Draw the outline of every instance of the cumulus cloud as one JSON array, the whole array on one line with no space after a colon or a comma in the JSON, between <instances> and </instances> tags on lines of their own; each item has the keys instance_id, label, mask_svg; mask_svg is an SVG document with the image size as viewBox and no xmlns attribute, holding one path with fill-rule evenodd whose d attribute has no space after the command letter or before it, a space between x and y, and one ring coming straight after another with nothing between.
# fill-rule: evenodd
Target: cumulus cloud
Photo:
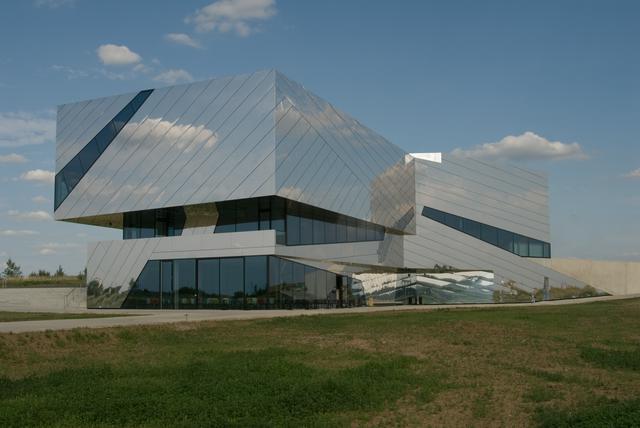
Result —
<instances>
[{"instance_id":1,"label":"cumulus cloud","mask_svg":"<svg viewBox=\"0 0 640 428\"><path fill-rule=\"evenodd\" d=\"M19 220L25 220L42 221L51 220L52 218L48 212L44 211L31 211L23 212L15 210L8 211L8 215L15 218Z\"/></svg>"},{"instance_id":2,"label":"cumulus cloud","mask_svg":"<svg viewBox=\"0 0 640 428\"><path fill-rule=\"evenodd\" d=\"M14 153L10 153L12 154L4 155L0 155L0 163L22 163L27 162L27 160L24 156Z\"/></svg>"},{"instance_id":3,"label":"cumulus cloud","mask_svg":"<svg viewBox=\"0 0 640 428\"><path fill-rule=\"evenodd\" d=\"M73 243L44 243L36 246L38 254L43 255L51 255L64 253L64 250L77 248L81 245Z\"/></svg>"},{"instance_id":4,"label":"cumulus cloud","mask_svg":"<svg viewBox=\"0 0 640 428\"><path fill-rule=\"evenodd\" d=\"M165 40L166 40L172 43L188 46L194 48L201 48L200 43L195 40L188 35L183 33L169 33L165 35Z\"/></svg>"},{"instance_id":5,"label":"cumulus cloud","mask_svg":"<svg viewBox=\"0 0 640 428\"><path fill-rule=\"evenodd\" d=\"M198 10L192 15L186 18L184 22L196 25L195 26L197 32L206 32L217 31L223 33L234 32L240 36L245 37L255 31L255 27L251 27L254 22L267 20L276 14L275 0L219 0L204 7Z\"/></svg>"},{"instance_id":6,"label":"cumulus cloud","mask_svg":"<svg viewBox=\"0 0 640 428\"><path fill-rule=\"evenodd\" d=\"M5 230L0 230L0 235L3 236L23 236L36 235L39 233L38 232L31 230L14 230L9 229Z\"/></svg>"},{"instance_id":7,"label":"cumulus cloud","mask_svg":"<svg viewBox=\"0 0 640 428\"><path fill-rule=\"evenodd\" d=\"M553 142L532 132L528 131L518 136L507 136L497 142L487 143L476 146L470 149L455 149L452 153L455 155L477 158L492 159L525 160L549 160L572 159L586 159L587 156L578 143L564 143L557 141Z\"/></svg>"},{"instance_id":8,"label":"cumulus cloud","mask_svg":"<svg viewBox=\"0 0 640 428\"><path fill-rule=\"evenodd\" d=\"M51 171L39 169L31 170L21 174L20 178L23 180L44 183L53 183L55 178L55 172Z\"/></svg>"},{"instance_id":9,"label":"cumulus cloud","mask_svg":"<svg viewBox=\"0 0 640 428\"><path fill-rule=\"evenodd\" d=\"M50 113L42 114L35 114L23 112L5 112L0 114L0 147L18 147L27 145L42 144L54 140L55 136L55 121Z\"/></svg>"},{"instance_id":10,"label":"cumulus cloud","mask_svg":"<svg viewBox=\"0 0 640 428\"><path fill-rule=\"evenodd\" d=\"M640 179L640 168L637 169L632 171L626 174L625 177L630 178L636 178Z\"/></svg>"},{"instance_id":11,"label":"cumulus cloud","mask_svg":"<svg viewBox=\"0 0 640 428\"><path fill-rule=\"evenodd\" d=\"M32 202L39 204L44 204L50 202L50 200L43 196L39 195L32 198Z\"/></svg>"},{"instance_id":12,"label":"cumulus cloud","mask_svg":"<svg viewBox=\"0 0 640 428\"><path fill-rule=\"evenodd\" d=\"M140 55L132 51L126 45L105 44L100 46L99 46L96 52L101 62L106 65L122 66L123 65L130 65L139 63L142 59Z\"/></svg>"},{"instance_id":13,"label":"cumulus cloud","mask_svg":"<svg viewBox=\"0 0 640 428\"><path fill-rule=\"evenodd\" d=\"M183 82L191 82L194 80L190 73L183 69L170 69L163 72L153 78L153 80L170 85Z\"/></svg>"}]
</instances>

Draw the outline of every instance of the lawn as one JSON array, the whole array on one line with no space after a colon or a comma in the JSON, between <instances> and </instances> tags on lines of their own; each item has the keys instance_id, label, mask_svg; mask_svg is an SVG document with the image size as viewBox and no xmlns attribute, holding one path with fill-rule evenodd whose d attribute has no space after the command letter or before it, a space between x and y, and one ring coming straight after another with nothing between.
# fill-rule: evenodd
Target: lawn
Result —
<instances>
[{"instance_id":1,"label":"lawn","mask_svg":"<svg viewBox=\"0 0 640 428\"><path fill-rule=\"evenodd\" d=\"M313 316L264 320L185 323L166 325L0 335L0 426L138 426L161 427L224 426L558 426L638 426L640 422L640 299L574 305Z\"/></svg>"},{"instance_id":2,"label":"lawn","mask_svg":"<svg viewBox=\"0 0 640 428\"><path fill-rule=\"evenodd\" d=\"M93 314L85 313L55 313L33 312L18 312L0 311L0 322L24 321L41 320L73 319L90 318L98 318L122 316L126 316L126 314L101 314L91 313Z\"/></svg>"}]
</instances>

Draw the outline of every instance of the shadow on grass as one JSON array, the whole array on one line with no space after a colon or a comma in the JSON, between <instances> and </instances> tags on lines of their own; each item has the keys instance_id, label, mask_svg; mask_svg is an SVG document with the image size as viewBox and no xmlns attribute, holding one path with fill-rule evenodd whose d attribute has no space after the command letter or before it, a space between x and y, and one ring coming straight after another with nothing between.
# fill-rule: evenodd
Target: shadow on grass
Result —
<instances>
[{"instance_id":1,"label":"shadow on grass","mask_svg":"<svg viewBox=\"0 0 640 428\"><path fill-rule=\"evenodd\" d=\"M167 360L166 364L158 363L147 365L134 364L120 366L104 365L67 369L44 376L18 380L0 379L0 399L3 409L0 415L0 426L42 426L55 422L56 426L130 426L323 426L343 424L338 418L347 414L363 418L369 412L382 410L410 391L420 400L428 400L442 388L435 376L422 371L415 358L372 354L358 358L349 354L344 357L356 359L355 364L347 368L319 367L305 363L308 353L277 348L255 351L214 352L184 361Z\"/></svg>"}]
</instances>

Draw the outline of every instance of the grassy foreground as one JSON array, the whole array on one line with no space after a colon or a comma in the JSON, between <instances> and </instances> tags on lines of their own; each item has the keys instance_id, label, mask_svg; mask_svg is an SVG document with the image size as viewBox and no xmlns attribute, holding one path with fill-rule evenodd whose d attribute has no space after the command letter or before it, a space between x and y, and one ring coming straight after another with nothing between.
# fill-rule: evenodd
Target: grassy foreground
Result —
<instances>
[{"instance_id":1,"label":"grassy foreground","mask_svg":"<svg viewBox=\"0 0 640 428\"><path fill-rule=\"evenodd\" d=\"M20 312L0 311L0 322L26 321L39 320L75 319L90 318L100 318L111 317L126 316L126 314L107 314L85 313L57 313L35 312Z\"/></svg>"},{"instance_id":2,"label":"grassy foreground","mask_svg":"<svg viewBox=\"0 0 640 428\"><path fill-rule=\"evenodd\" d=\"M576 305L337 315L246 321L183 323L171 325L0 335L0 427L53 425L58 426L391 426L638 426L640 422L640 299Z\"/></svg>"}]
</instances>

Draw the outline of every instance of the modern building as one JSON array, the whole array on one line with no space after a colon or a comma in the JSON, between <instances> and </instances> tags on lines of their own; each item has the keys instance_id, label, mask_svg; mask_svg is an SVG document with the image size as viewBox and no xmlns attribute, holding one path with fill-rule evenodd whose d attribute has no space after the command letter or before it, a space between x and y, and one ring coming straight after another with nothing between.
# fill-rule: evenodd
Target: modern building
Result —
<instances>
[{"instance_id":1,"label":"modern building","mask_svg":"<svg viewBox=\"0 0 640 428\"><path fill-rule=\"evenodd\" d=\"M598 293L583 283L535 262L550 257L547 177L518 167L435 153L411 155L277 71L271 70L61 105L57 113L55 200L55 219L122 230L122 240L89 244L87 266L89 308L255 308L328 307L383 303L492 302L568 297Z\"/></svg>"}]
</instances>

